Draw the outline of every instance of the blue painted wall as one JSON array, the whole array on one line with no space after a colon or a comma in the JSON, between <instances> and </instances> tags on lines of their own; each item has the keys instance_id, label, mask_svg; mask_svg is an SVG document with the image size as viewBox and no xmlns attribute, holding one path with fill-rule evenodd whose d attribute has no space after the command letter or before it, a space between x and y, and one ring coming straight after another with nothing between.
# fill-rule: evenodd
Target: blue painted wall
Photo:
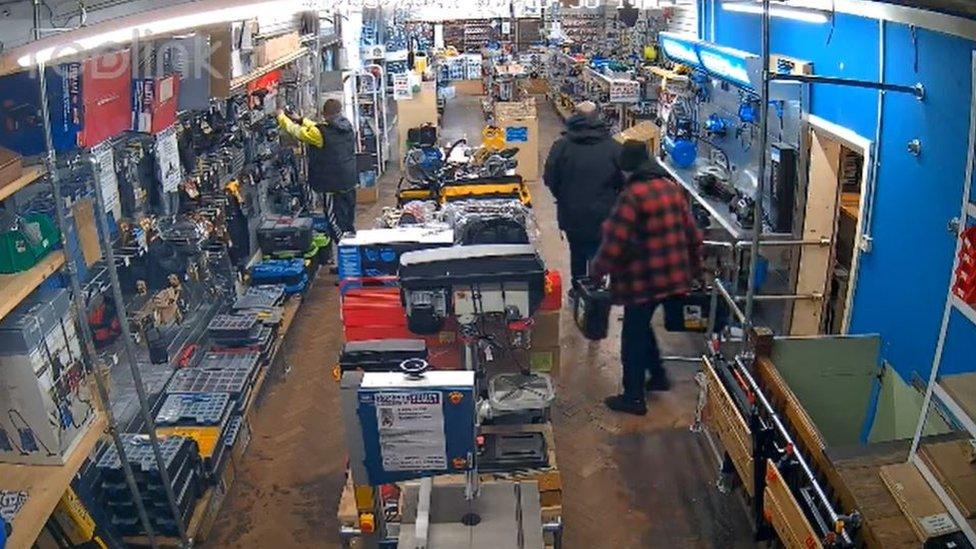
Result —
<instances>
[{"instance_id":1,"label":"blue painted wall","mask_svg":"<svg viewBox=\"0 0 976 549\"><path fill-rule=\"evenodd\" d=\"M915 377L928 378L941 325L956 243L946 227L950 219L959 215L966 171L971 95L971 59L976 43L920 28L914 35L906 25L886 23L886 82L909 84L923 82L928 96L922 102L906 94L889 93L886 97L873 225L874 247L871 253L863 254L853 308L851 333L880 333L883 339L882 356L908 381ZM815 24L776 18L772 20L771 51L813 62L816 74L877 81L879 73L879 21L838 13L833 24ZM815 86L811 91L811 113L874 140L877 112L877 91L831 86ZM752 52L760 52L760 17L755 15L724 12L720 0L706 0L715 4L715 42ZM963 317L954 317L943 368L954 372L976 370L976 328ZM907 152L907 143L920 138L924 151L918 159ZM707 18L711 15L711 5L701 13ZM709 19L702 27L708 31L713 23Z\"/></svg>"}]
</instances>

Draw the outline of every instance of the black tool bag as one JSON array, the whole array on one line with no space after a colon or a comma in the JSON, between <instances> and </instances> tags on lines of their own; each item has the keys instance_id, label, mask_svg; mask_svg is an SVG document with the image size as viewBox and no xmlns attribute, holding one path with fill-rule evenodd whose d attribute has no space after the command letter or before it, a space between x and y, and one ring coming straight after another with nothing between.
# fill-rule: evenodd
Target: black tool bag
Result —
<instances>
[{"instance_id":1,"label":"black tool bag","mask_svg":"<svg viewBox=\"0 0 976 549\"><path fill-rule=\"evenodd\" d=\"M419 127L408 129L407 140L415 146L426 147L436 146L437 140L437 128L430 124L425 124Z\"/></svg>"},{"instance_id":2,"label":"black tool bag","mask_svg":"<svg viewBox=\"0 0 976 549\"><path fill-rule=\"evenodd\" d=\"M574 320L584 337L590 340L601 340L606 338L608 334L609 318L610 310L612 305L610 293L605 284L586 279L577 279L573 281L572 303Z\"/></svg>"},{"instance_id":3,"label":"black tool bag","mask_svg":"<svg viewBox=\"0 0 976 549\"><path fill-rule=\"evenodd\" d=\"M698 332L702 333L707 331L711 300L711 293L705 289L680 296L672 296L664 301L665 317L665 329L670 332ZM718 298L716 318L715 331L721 331L727 323L728 317L728 308L724 300Z\"/></svg>"},{"instance_id":4,"label":"black tool bag","mask_svg":"<svg viewBox=\"0 0 976 549\"><path fill-rule=\"evenodd\" d=\"M460 228L456 237L458 244L466 246L484 244L530 244L529 237L524 222L517 219L505 217L476 217L466 221Z\"/></svg>"}]
</instances>

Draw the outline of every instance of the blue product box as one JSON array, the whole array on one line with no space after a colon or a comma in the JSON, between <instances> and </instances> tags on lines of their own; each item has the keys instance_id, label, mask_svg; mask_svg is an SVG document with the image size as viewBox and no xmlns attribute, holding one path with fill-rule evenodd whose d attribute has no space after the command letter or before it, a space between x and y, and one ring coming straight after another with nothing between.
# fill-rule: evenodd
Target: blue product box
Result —
<instances>
[{"instance_id":1,"label":"blue product box","mask_svg":"<svg viewBox=\"0 0 976 549\"><path fill-rule=\"evenodd\" d=\"M398 273L400 257L403 253L431 248L452 246L454 242L454 230L444 226L428 227L427 226L390 229L379 229L361 230L353 235L344 237L338 244L337 265L340 280L351 278L394 276Z\"/></svg>"},{"instance_id":2,"label":"blue product box","mask_svg":"<svg viewBox=\"0 0 976 549\"><path fill-rule=\"evenodd\" d=\"M36 71L27 71L0 77L0 145L24 156L36 156L46 151L41 108L39 82ZM60 152L74 150L77 146L79 133L83 126L83 115L81 91L81 63L66 63L46 69L47 90L54 148Z\"/></svg>"}]
</instances>

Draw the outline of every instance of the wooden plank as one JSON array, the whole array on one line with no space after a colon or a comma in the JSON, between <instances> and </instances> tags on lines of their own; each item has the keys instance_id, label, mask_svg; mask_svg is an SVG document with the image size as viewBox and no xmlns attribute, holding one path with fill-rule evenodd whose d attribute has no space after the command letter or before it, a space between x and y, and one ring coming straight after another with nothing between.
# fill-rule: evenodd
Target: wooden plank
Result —
<instances>
[{"instance_id":1,"label":"wooden plank","mask_svg":"<svg viewBox=\"0 0 976 549\"><path fill-rule=\"evenodd\" d=\"M822 547L821 540L805 516L802 510L773 462L767 459L766 478L766 488L764 493L767 518L773 526L785 546L789 549L813 549Z\"/></svg>"},{"instance_id":2,"label":"wooden plank","mask_svg":"<svg viewBox=\"0 0 976 549\"><path fill-rule=\"evenodd\" d=\"M839 182L841 151L841 144L813 130L810 134L811 138L810 161L808 191L802 236L804 240L818 240L825 237L832 238L835 232L840 187ZM824 293L829 276L834 247L810 246L802 248L796 288L796 294ZM820 334L825 300L800 300L795 303L792 317L791 334L807 336Z\"/></svg>"},{"instance_id":3,"label":"wooden plank","mask_svg":"<svg viewBox=\"0 0 976 549\"><path fill-rule=\"evenodd\" d=\"M891 464L904 463L907 457L908 450L907 445L892 447L886 451L879 446L859 456L836 461L830 473L830 483L840 500L844 511L855 509L862 513L863 521L860 536L867 547L883 547L887 549L905 549L918 547L918 541L909 523L880 477L879 472L880 467Z\"/></svg>"},{"instance_id":4,"label":"wooden plank","mask_svg":"<svg viewBox=\"0 0 976 549\"><path fill-rule=\"evenodd\" d=\"M860 193L856 192L844 192L841 196L841 212L852 219L856 220L859 218L860 210Z\"/></svg>"},{"instance_id":5,"label":"wooden plank","mask_svg":"<svg viewBox=\"0 0 976 549\"><path fill-rule=\"evenodd\" d=\"M23 174L9 184L0 187L0 201L4 200L39 179L47 173L45 168L41 165L36 165L23 168Z\"/></svg>"},{"instance_id":6,"label":"wooden plank","mask_svg":"<svg viewBox=\"0 0 976 549\"><path fill-rule=\"evenodd\" d=\"M787 419L787 423L796 435L803 450L809 454L817 468L822 471L831 468L830 464L824 453L826 445L820 432L796 396L782 377L770 359L764 357L757 359L757 370L763 389L770 398L771 402Z\"/></svg>"},{"instance_id":7,"label":"wooden plank","mask_svg":"<svg viewBox=\"0 0 976 549\"><path fill-rule=\"evenodd\" d=\"M48 278L63 266L65 261L63 253L59 251L54 251L29 270L10 275L0 275L0 321Z\"/></svg>"},{"instance_id":8,"label":"wooden plank","mask_svg":"<svg viewBox=\"0 0 976 549\"><path fill-rule=\"evenodd\" d=\"M347 474L346 478L346 482L341 493L338 506L337 516L340 526L355 527L359 526L358 511L355 499L354 487L351 475Z\"/></svg>"},{"instance_id":9,"label":"wooden plank","mask_svg":"<svg viewBox=\"0 0 976 549\"><path fill-rule=\"evenodd\" d=\"M11 549L31 547L75 475L90 455L105 430L107 419L100 412L93 420L91 424L71 453L64 465L56 466L0 464L0 489L14 491L25 491L28 495L28 499L11 523L12 531L6 546Z\"/></svg>"},{"instance_id":10,"label":"wooden plank","mask_svg":"<svg viewBox=\"0 0 976 549\"><path fill-rule=\"evenodd\" d=\"M722 384L709 359L704 359L704 369L707 380L707 394L704 418L709 427L714 431L732 460L746 491L751 497L754 493L754 481L751 431L748 424L738 411L731 396Z\"/></svg>"},{"instance_id":11,"label":"wooden plank","mask_svg":"<svg viewBox=\"0 0 976 549\"><path fill-rule=\"evenodd\" d=\"M911 525L918 539L923 542L938 536L958 531L958 529L942 502L930 487L916 467L910 463L900 463L880 467L880 476Z\"/></svg>"},{"instance_id":12,"label":"wooden plank","mask_svg":"<svg viewBox=\"0 0 976 549\"><path fill-rule=\"evenodd\" d=\"M95 222L94 207L91 199L86 199L77 200L72 207L72 212L75 222L77 228L78 240L85 262L89 268L102 258L102 253L98 231Z\"/></svg>"},{"instance_id":13,"label":"wooden plank","mask_svg":"<svg viewBox=\"0 0 976 549\"><path fill-rule=\"evenodd\" d=\"M939 379L938 383L963 411L967 413L970 418L976 419L976 373L968 373L964 374L945 376Z\"/></svg>"},{"instance_id":14,"label":"wooden plank","mask_svg":"<svg viewBox=\"0 0 976 549\"><path fill-rule=\"evenodd\" d=\"M938 479L960 511L966 518L971 519L976 518L976 466L973 462L974 451L969 439L932 443L925 443L920 446L919 454L923 461Z\"/></svg>"}]
</instances>

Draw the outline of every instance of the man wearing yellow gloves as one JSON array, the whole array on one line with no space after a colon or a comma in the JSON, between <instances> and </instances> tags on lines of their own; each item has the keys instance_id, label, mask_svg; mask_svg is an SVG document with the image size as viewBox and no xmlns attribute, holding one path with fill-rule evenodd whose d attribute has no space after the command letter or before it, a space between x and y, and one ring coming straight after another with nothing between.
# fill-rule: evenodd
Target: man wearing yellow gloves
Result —
<instances>
[{"instance_id":1,"label":"man wearing yellow gloves","mask_svg":"<svg viewBox=\"0 0 976 549\"><path fill-rule=\"evenodd\" d=\"M358 180L355 152L355 131L349 120L342 115L342 103L335 99L327 99L322 106L323 122L317 123L305 118L291 117L280 110L277 121L281 129L307 145L308 163L308 181L312 190L324 195L325 212L333 241L337 243L344 233L355 231L356 188Z\"/></svg>"}]
</instances>

